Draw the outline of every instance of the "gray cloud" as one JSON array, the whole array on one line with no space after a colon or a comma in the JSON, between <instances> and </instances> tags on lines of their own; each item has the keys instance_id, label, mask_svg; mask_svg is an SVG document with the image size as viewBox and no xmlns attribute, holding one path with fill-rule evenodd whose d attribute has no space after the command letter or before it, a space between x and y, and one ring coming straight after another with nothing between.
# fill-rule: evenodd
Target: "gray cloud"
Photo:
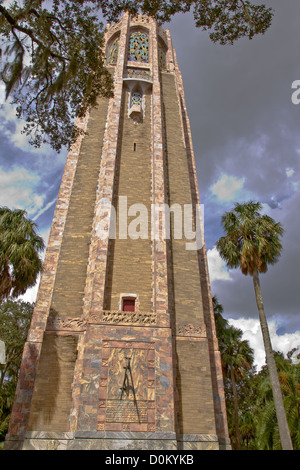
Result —
<instances>
[{"instance_id":1,"label":"gray cloud","mask_svg":"<svg viewBox=\"0 0 300 470\"><path fill-rule=\"evenodd\" d=\"M299 318L299 234L299 230L300 152L300 105L294 105L291 100L293 80L300 80L300 63L298 50L300 3L296 0L285 3L278 0L270 2L275 11L273 25L265 35L250 40L241 40L233 46L221 46L211 43L207 33L195 28L192 15L178 15L169 26L183 77L188 110L191 123L201 201L205 207L205 230L207 247L211 250L221 234L220 218L224 211L232 208L233 202L222 202L213 197L210 189L219 179L223 173L238 179L245 178L244 187L238 198L245 194L268 205L271 217L282 222L286 230L283 240L283 253L277 265L271 267L261 279L266 311L270 318L276 318L282 332L300 331ZM212 283L212 289L224 307L226 316L233 318L247 317L257 318L257 311L252 280L236 271L230 273L233 280L217 280ZM289 176L286 171L289 167L292 171Z\"/></svg>"},{"instance_id":2,"label":"gray cloud","mask_svg":"<svg viewBox=\"0 0 300 470\"><path fill-rule=\"evenodd\" d=\"M283 225L285 232L282 241L283 248L281 256L277 264L269 267L267 273L260 276L265 309L267 317L277 321L281 333L291 333L295 331L300 331L299 316L300 297L298 272L299 268L299 219L294 213L293 209L298 208L300 204L300 194L298 192L291 198L283 203L282 208L271 211L273 217ZM241 317L250 318L258 318L258 314L257 309L252 278L241 274L238 270L230 270L231 281L216 280L212 284L213 293L216 293L219 300L223 305L227 317L236 319Z\"/></svg>"},{"instance_id":3,"label":"gray cloud","mask_svg":"<svg viewBox=\"0 0 300 470\"><path fill-rule=\"evenodd\" d=\"M241 40L233 46L221 46L211 43L206 32L202 32L195 27L192 16L180 15L171 23L170 28L182 72L194 140L200 188L200 193L204 194L220 168L233 168L237 176L247 175L249 186L263 190L263 178L258 176L258 163L264 172L271 167L275 177L274 184L276 187L280 173L279 168L285 163L290 166L298 164L294 145L300 146L299 131L299 108L291 103L291 85L294 79L300 78L300 67L297 58L298 16L300 8L297 1L290 2L288 8L278 0L271 3L275 10L275 17L271 29L263 36L257 37L251 41ZM255 150L255 142L258 147L263 144L261 152Z\"/></svg>"}]
</instances>

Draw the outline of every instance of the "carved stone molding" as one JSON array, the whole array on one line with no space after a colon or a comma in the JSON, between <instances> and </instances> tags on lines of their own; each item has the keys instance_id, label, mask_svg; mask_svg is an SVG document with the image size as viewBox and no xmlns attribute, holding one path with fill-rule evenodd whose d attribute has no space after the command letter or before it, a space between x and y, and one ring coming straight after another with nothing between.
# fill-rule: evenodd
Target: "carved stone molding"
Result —
<instances>
[{"instance_id":1,"label":"carved stone molding","mask_svg":"<svg viewBox=\"0 0 300 470\"><path fill-rule=\"evenodd\" d=\"M75 318L69 318L71 317L64 318L50 315L48 319L47 326L47 331L53 331L51 330L58 331L76 331L80 332L85 330L86 329L87 321L83 317Z\"/></svg>"},{"instance_id":2,"label":"carved stone molding","mask_svg":"<svg viewBox=\"0 0 300 470\"><path fill-rule=\"evenodd\" d=\"M180 324L176 323L176 334L177 336L198 337L206 337L206 328L204 324L200 325L186 324Z\"/></svg>"},{"instance_id":3,"label":"carved stone molding","mask_svg":"<svg viewBox=\"0 0 300 470\"><path fill-rule=\"evenodd\" d=\"M78 318L62 317L55 315L49 316L47 324L47 331L73 331L80 332L86 330L87 325L88 323L95 324L107 324L142 325L144 326L157 324L157 314L152 312L135 312L113 311L104 311L100 313L90 313L87 318L82 316Z\"/></svg>"},{"instance_id":4,"label":"carved stone molding","mask_svg":"<svg viewBox=\"0 0 300 470\"><path fill-rule=\"evenodd\" d=\"M149 16L141 14L136 15L138 16L132 16L131 19L131 24L149 24L150 21Z\"/></svg>"},{"instance_id":5,"label":"carved stone molding","mask_svg":"<svg viewBox=\"0 0 300 470\"><path fill-rule=\"evenodd\" d=\"M157 322L157 314L152 312L135 312L113 311L103 311L100 315L94 314L90 314L88 319L89 323L96 323L119 324L136 324L145 326L146 325L155 325Z\"/></svg>"},{"instance_id":6,"label":"carved stone molding","mask_svg":"<svg viewBox=\"0 0 300 470\"><path fill-rule=\"evenodd\" d=\"M150 81L151 79L150 71L149 69L135 68L127 68L127 72L126 73L125 78L132 78L145 80Z\"/></svg>"}]
</instances>

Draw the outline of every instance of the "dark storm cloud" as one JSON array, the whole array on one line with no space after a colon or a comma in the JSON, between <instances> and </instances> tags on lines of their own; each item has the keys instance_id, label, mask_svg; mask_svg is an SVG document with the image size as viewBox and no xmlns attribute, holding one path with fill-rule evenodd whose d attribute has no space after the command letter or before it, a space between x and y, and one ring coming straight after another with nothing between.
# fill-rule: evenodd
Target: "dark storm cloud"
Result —
<instances>
[{"instance_id":1,"label":"dark storm cloud","mask_svg":"<svg viewBox=\"0 0 300 470\"><path fill-rule=\"evenodd\" d=\"M185 90L192 130L202 199L209 185L213 182L221 168L231 172L239 177L246 173L248 187L264 194L277 186L282 174L281 167L299 165L295 151L295 146L300 147L299 131L299 108L291 103L291 83L300 77L300 63L297 59L298 53L298 21L300 10L299 2L295 1L289 2L288 8L283 2L275 1L271 3L275 10L273 25L266 35L257 37L252 40L241 40L233 46L222 46L211 43L206 32L202 32L195 27L192 16L178 15L170 27L179 62L183 75ZM268 171L268 187L267 191L263 175Z\"/></svg>"},{"instance_id":2,"label":"dark storm cloud","mask_svg":"<svg viewBox=\"0 0 300 470\"><path fill-rule=\"evenodd\" d=\"M277 209L271 212L273 217L283 225L285 231L282 241L283 248L281 256L278 262L274 265L270 266L266 274L261 274L260 277L265 309L268 319L276 319L281 328L280 334L291 333L300 329L299 318L300 295L299 284L299 220L297 216L295 218L294 210L300 206L300 195L298 191L290 200L284 202L281 209ZM217 280L212 283L212 290L222 304L227 318L258 318L258 314L257 309L252 278L241 274L238 270L230 270L231 281L227 281Z\"/></svg>"},{"instance_id":3,"label":"dark storm cloud","mask_svg":"<svg viewBox=\"0 0 300 470\"><path fill-rule=\"evenodd\" d=\"M281 332L299 330L299 283L298 279L300 246L299 240L300 166L300 105L294 105L291 100L293 80L300 80L299 30L300 5L298 0L286 2L275 0L266 3L275 10L272 27L264 36L257 36L252 41L240 40L233 46L218 46L209 41L208 32L202 32L195 27L192 15L178 15L169 26L183 77L186 98L192 131L201 201L204 205L205 233L207 246L210 251L221 235L220 216L226 211L231 209L235 200L224 202L212 196L211 187L225 174L239 179L244 178L243 191L237 194L237 200L244 196L265 203L270 216L282 223L286 231L283 238L283 251L279 262L268 271L261 279L266 311L269 316L280 318L282 323ZM217 280L212 283L212 289L223 305L227 317L238 318L243 317L258 318L252 279L244 276L235 270L231 274L232 281Z\"/></svg>"}]
</instances>

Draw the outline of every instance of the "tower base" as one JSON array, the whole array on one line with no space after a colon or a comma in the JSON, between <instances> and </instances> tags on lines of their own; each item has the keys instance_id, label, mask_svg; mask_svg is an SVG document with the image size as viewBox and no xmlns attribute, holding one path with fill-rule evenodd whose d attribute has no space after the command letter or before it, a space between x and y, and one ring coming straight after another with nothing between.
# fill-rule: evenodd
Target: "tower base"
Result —
<instances>
[{"instance_id":1,"label":"tower base","mask_svg":"<svg viewBox=\"0 0 300 470\"><path fill-rule=\"evenodd\" d=\"M152 433L136 432L78 432L74 433L36 432L28 432L25 437L24 441L16 440L8 435L5 444L5 450L101 450L108 451L112 450L116 451L127 450L168 450L172 451L181 450L230 450L230 442L219 443L216 435L191 434L178 436L174 433L168 433L156 432Z\"/></svg>"}]
</instances>

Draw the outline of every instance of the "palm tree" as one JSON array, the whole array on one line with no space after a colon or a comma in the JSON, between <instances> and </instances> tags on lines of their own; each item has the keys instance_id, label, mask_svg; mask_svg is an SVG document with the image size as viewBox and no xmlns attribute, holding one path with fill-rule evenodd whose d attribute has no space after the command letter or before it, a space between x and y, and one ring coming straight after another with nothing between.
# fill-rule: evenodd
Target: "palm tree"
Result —
<instances>
[{"instance_id":1,"label":"palm tree","mask_svg":"<svg viewBox=\"0 0 300 470\"><path fill-rule=\"evenodd\" d=\"M239 411L237 387L237 382L244 377L245 372L250 369L253 363L253 351L246 340L242 340L242 331L233 327L229 327L224 330L225 340L225 347L222 354L222 363L225 374L230 379L233 397L234 413L234 419L235 437L237 450L241 450L241 439L239 421Z\"/></svg>"},{"instance_id":2,"label":"palm tree","mask_svg":"<svg viewBox=\"0 0 300 470\"><path fill-rule=\"evenodd\" d=\"M276 352L274 355L277 367L279 379L281 386L285 408L293 445L295 450L300 450L300 363L293 364L288 354L288 359L284 358L282 353ZM257 438L261 449L265 450L274 449L280 449L280 438L274 402L271 391L270 382L267 377L263 377L258 388L257 411Z\"/></svg>"},{"instance_id":3,"label":"palm tree","mask_svg":"<svg viewBox=\"0 0 300 470\"><path fill-rule=\"evenodd\" d=\"M18 379L24 345L26 340L33 312L33 304L18 300L14 301L10 299L0 303L0 338L5 342L5 364L0 364L0 448L7 432Z\"/></svg>"},{"instance_id":4,"label":"palm tree","mask_svg":"<svg viewBox=\"0 0 300 470\"><path fill-rule=\"evenodd\" d=\"M236 445L237 449L241 449L241 441L239 411L239 403L238 399L237 382L246 375L244 373L250 369L254 361L253 352L248 342L242 339L242 331L230 325L228 321L222 315L224 310L222 305L220 304L216 295L212 297L217 334L221 356L223 372L228 379L233 398L233 405L234 425Z\"/></svg>"},{"instance_id":5,"label":"palm tree","mask_svg":"<svg viewBox=\"0 0 300 470\"><path fill-rule=\"evenodd\" d=\"M243 204L236 203L233 210L224 214L222 218L222 223L226 236L220 238L217 244L217 248L221 256L230 268L240 268L243 274L252 276L258 309L268 368L278 423L282 448L285 450L292 450L292 443L285 413L280 385L277 372L271 344L268 326L264 309L259 277L259 273L266 273L269 264L273 264L278 261L282 247L280 239L283 233L283 229L280 223L276 223L272 218L266 215L261 215L262 205L258 202L251 201Z\"/></svg>"},{"instance_id":6,"label":"palm tree","mask_svg":"<svg viewBox=\"0 0 300 470\"><path fill-rule=\"evenodd\" d=\"M9 297L17 297L25 292L28 287L32 287L36 282L38 274L42 271L42 262L38 254L44 249L44 244L43 240L36 232L36 224L31 220L26 218L26 211L22 210L11 210L3 206L0 210L0 302Z\"/></svg>"},{"instance_id":7,"label":"palm tree","mask_svg":"<svg viewBox=\"0 0 300 470\"><path fill-rule=\"evenodd\" d=\"M229 325L228 321L221 315L224 311L222 304L220 304L216 295L215 294L212 298L214 314L215 321L216 325L218 339L220 339L224 329L228 327ZM220 335L218 335L219 331Z\"/></svg>"}]
</instances>

